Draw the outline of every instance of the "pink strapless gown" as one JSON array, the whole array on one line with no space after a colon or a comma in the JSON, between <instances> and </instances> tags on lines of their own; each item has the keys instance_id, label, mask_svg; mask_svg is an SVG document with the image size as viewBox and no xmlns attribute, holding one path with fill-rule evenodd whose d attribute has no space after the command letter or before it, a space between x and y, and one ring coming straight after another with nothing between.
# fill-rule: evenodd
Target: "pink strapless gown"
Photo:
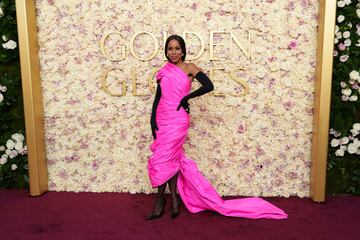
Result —
<instances>
[{"instance_id":1,"label":"pink strapless gown","mask_svg":"<svg viewBox=\"0 0 360 240\"><path fill-rule=\"evenodd\" d=\"M206 210L214 211L226 216L240 217L256 219L257 218L263 218L282 219L287 218L287 213L261 198L255 197L227 200L223 200L208 180L202 175L194 161L186 157L184 153L183 145L188 132L189 124L189 114L182 108L178 111L176 110L182 98L190 92L191 88L191 84L185 72L174 64L167 63L158 73L156 78L160 81L162 92L161 98L157 110L156 119L159 129L156 134L157 136L156 140L151 144L150 148L153 153L148 162L148 173L152 186L156 187L166 182L174 175L179 172L177 183L178 191L187 209L193 213Z\"/></svg>"}]
</instances>

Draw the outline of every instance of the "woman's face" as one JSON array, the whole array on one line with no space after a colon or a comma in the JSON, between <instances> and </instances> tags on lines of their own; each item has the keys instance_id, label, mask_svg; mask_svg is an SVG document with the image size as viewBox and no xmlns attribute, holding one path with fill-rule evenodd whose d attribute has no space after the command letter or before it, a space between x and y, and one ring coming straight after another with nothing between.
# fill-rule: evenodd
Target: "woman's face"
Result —
<instances>
[{"instance_id":1,"label":"woman's face","mask_svg":"<svg viewBox=\"0 0 360 240\"><path fill-rule=\"evenodd\" d=\"M180 45L178 41L174 39L170 41L167 48L167 55L173 64L176 64L182 61L182 50Z\"/></svg>"}]
</instances>

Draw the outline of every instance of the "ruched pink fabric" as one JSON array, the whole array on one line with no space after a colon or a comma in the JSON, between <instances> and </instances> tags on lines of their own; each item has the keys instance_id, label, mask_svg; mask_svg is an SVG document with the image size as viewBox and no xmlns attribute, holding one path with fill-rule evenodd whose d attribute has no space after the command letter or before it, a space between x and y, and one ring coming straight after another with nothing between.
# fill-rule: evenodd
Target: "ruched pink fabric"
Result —
<instances>
[{"instance_id":1,"label":"ruched pink fabric","mask_svg":"<svg viewBox=\"0 0 360 240\"><path fill-rule=\"evenodd\" d=\"M240 217L256 219L261 218L282 219L287 218L287 213L261 198L255 197L227 200L223 200L207 179L202 175L194 161L186 157L184 153L183 145L188 132L189 124L189 114L182 108L177 112L177 108L182 98L190 92L191 88L191 83L184 71L175 65L168 62L158 73L156 77L160 82L161 90L161 96L156 115L156 119L159 129L156 133L157 137L151 145L150 148L153 154L148 161L148 173L152 186L156 187L166 182L173 176L179 172L177 184L179 193L183 202L189 211L193 213L205 210L212 210L226 216Z\"/></svg>"}]
</instances>

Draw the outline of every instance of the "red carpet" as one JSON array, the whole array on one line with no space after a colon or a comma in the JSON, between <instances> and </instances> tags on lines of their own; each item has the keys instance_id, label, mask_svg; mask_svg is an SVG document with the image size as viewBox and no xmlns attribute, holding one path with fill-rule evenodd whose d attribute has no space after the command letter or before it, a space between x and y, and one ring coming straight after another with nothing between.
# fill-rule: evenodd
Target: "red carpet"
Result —
<instances>
[{"instance_id":1,"label":"red carpet","mask_svg":"<svg viewBox=\"0 0 360 240\"><path fill-rule=\"evenodd\" d=\"M226 217L207 211L191 215L182 205L179 218L171 221L169 214L171 207L167 206L163 218L150 222L143 220L151 210L155 195L112 193L93 193L49 192L39 197L30 197L27 191L21 190L10 190L0 189L0 239L12 240L45 239L57 240L84 239L88 240L127 239L207 239L256 239L290 239L294 240L321 239L360 239L360 197L346 196L328 197L326 203L322 204L314 203L310 199L290 198L265 198L290 214L287 220L269 220L265 219L255 220Z\"/></svg>"}]
</instances>

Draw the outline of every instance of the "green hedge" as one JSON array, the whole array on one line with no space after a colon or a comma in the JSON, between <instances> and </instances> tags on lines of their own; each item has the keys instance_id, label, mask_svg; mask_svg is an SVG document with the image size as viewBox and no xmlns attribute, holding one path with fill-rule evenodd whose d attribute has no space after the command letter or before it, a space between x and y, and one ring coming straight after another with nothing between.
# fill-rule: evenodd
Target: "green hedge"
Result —
<instances>
[{"instance_id":1,"label":"green hedge","mask_svg":"<svg viewBox=\"0 0 360 240\"><path fill-rule=\"evenodd\" d=\"M359 107L360 103L360 77L354 79L360 71L360 4L359 0L353 0L349 5L349 1L338 1L337 15L335 37L333 78L332 91L332 100L330 122L330 134L328 166L327 183L327 192L332 194L347 193L358 195L360 194L360 157L359 152L354 154L353 149L357 145L360 135L357 130L360 122L360 111Z\"/></svg>"},{"instance_id":2,"label":"green hedge","mask_svg":"<svg viewBox=\"0 0 360 240\"><path fill-rule=\"evenodd\" d=\"M24 135L25 135L23 105L19 59L19 55L17 43L18 41L16 21L15 1L7 0L2 0L0 3L0 43L1 41L0 52L0 116L0 187L13 188L28 188L29 184L27 158L27 150Z\"/></svg>"}]
</instances>

